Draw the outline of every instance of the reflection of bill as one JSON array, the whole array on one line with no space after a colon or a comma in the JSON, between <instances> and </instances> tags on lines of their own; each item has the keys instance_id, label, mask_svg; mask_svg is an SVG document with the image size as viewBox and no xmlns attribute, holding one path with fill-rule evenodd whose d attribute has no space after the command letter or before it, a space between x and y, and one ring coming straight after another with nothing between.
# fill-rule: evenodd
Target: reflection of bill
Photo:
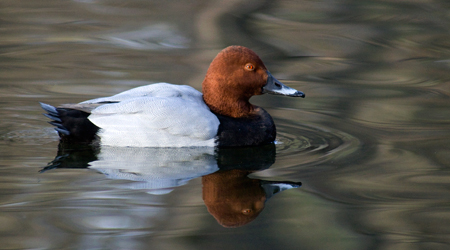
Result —
<instances>
[{"instance_id":1,"label":"reflection of bill","mask_svg":"<svg viewBox=\"0 0 450 250\"><path fill-rule=\"evenodd\" d=\"M86 168L93 169L104 174L111 179L128 180L133 181L125 185L121 183L120 187L143 190L150 194L165 194L195 178L202 177L203 189L203 199L209 211L223 227L235 227L244 225L255 219L264 207L264 203L275 193L291 188L299 187L301 183L281 182L273 182L249 178L248 174L269 168L275 161L275 144L258 147L219 149L205 147L189 148L157 148L91 147L75 148L60 144L57 158L41 171L42 172L57 168Z\"/></svg>"}]
</instances>

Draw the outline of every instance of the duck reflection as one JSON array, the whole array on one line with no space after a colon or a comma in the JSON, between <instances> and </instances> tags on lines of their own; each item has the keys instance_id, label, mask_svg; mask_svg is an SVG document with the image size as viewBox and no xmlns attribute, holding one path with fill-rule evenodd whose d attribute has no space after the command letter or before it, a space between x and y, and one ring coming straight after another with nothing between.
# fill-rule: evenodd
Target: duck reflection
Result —
<instances>
[{"instance_id":1,"label":"duck reflection","mask_svg":"<svg viewBox=\"0 0 450 250\"><path fill-rule=\"evenodd\" d=\"M152 148L82 147L77 147L60 144L57 157L44 168L40 172L63 168L89 168L105 174L108 178L133 181L126 187L143 190L151 194L165 194L195 178L201 177L203 186L203 200L210 214L224 227L238 227L253 221L262 211L267 200L275 194L287 189L300 187L301 182L268 181L247 177L252 173L269 168L275 161L275 144L257 147L220 149L208 148Z\"/></svg>"},{"instance_id":2,"label":"duck reflection","mask_svg":"<svg viewBox=\"0 0 450 250\"><path fill-rule=\"evenodd\" d=\"M266 181L258 179L249 178L248 175L255 172L269 168L275 161L275 145L271 144L266 146L235 149L221 149L217 151L217 161L220 170L202 177L203 193L203 199L210 214L224 227L237 227L245 225L252 221L260 214L264 207L267 200L275 194L281 191L292 188L296 188L301 186L301 182L290 182Z\"/></svg>"}]
</instances>

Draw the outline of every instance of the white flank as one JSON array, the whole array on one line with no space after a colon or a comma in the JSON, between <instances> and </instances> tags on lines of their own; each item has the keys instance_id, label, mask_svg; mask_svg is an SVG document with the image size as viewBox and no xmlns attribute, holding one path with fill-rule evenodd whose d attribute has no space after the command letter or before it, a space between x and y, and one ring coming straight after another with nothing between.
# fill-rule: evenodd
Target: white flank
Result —
<instances>
[{"instance_id":1,"label":"white flank","mask_svg":"<svg viewBox=\"0 0 450 250\"><path fill-rule=\"evenodd\" d=\"M114 146L149 147L213 147L219 124L219 120L209 109L204 102L200 92L189 86L183 86L164 83L158 83L135 88L110 97L100 98L83 102L80 104L86 104L106 102L117 102L102 105L92 110L89 120L100 128L99 134L102 145Z\"/></svg>"}]
</instances>

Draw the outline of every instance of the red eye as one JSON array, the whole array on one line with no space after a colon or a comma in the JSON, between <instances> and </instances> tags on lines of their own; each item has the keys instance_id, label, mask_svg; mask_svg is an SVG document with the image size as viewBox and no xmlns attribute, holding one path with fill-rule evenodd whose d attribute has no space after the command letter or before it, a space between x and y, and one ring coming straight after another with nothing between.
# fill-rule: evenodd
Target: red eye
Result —
<instances>
[{"instance_id":1,"label":"red eye","mask_svg":"<svg viewBox=\"0 0 450 250\"><path fill-rule=\"evenodd\" d=\"M251 213L252 211L252 209L243 209L242 212L244 215L247 215Z\"/></svg>"},{"instance_id":2,"label":"red eye","mask_svg":"<svg viewBox=\"0 0 450 250\"><path fill-rule=\"evenodd\" d=\"M253 71L255 68L253 64L249 63L245 65L245 69L249 71Z\"/></svg>"}]
</instances>

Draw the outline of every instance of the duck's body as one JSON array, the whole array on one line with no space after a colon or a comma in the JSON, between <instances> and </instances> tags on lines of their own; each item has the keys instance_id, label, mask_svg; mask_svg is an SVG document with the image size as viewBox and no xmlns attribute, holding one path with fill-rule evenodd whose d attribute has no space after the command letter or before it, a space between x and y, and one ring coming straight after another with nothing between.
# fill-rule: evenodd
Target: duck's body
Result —
<instances>
[{"instance_id":1,"label":"duck's body","mask_svg":"<svg viewBox=\"0 0 450 250\"><path fill-rule=\"evenodd\" d=\"M249 146L265 145L274 142L276 135L276 128L272 118L269 113L260 107L255 107L252 114L246 117L236 118L216 114L220 122L217 138L217 146L222 147Z\"/></svg>"},{"instance_id":2,"label":"duck's body","mask_svg":"<svg viewBox=\"0 0 450 250\"><path fill-rule=\"evenodd\" d=\"M48 112L47 116L55 121L50 122L55 126L62 140L71 143L90 143L97 142L101 145L114 146L149 147L214 147L253 146L271 143L275 140L276 132L275 126L271 117L264 109L250 104L247 100L252 96L266 92L270 93L304 97L304 94L281 84L269 73L260 59L254 52L244 47L232 46L224 50L213 60L203 83L203 94L189 86L164 83L153 84L135 88L110 97L99 98L72 105L63 105L57 108L46 104L40 104Z\"/></svg>"}]
</instances>

